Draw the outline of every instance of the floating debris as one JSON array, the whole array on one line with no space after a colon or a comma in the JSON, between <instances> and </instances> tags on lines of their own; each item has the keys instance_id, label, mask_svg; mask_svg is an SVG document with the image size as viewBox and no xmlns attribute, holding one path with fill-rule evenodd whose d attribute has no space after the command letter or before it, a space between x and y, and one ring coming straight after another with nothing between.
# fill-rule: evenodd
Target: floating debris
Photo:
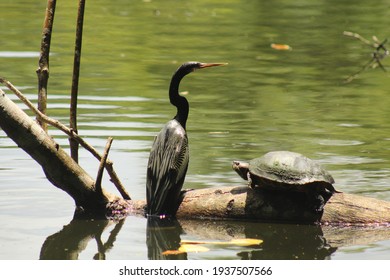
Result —
<instances>
[{"instance_id":1,"label":"floating debris","mask_svg":"<svg viewBox=\"0 0 390 280\"><path fill-rule=\"evenodd\" d=\"M242 238L244 239L233 239L229 241L196 241L184 240L180 243L183 244L202 244L221 245L226 245L245 246L249 246L260 245L264 241L260 239Z\"/></svg>"},{"instance_id":2,"label":"floating debris","mask_svg":"<svg viewBox=\"0 0 390 280\"><path fill-rule=\"evenodd\" d=\"M176 255L184 253L193 252L197 253L201 252L205 252L209 251L209 249L203 246L196 245L192 244L183 244L176 250L168 250L163 252L162 255Z\"/></svg>"},{"instance_id":3,"label":"floating debris","mask_svg":"<svg viewBox=\"0 0 390 280\"><path fill-rule=\"evenodd\" d=\"M231 246L241 246L246 247L259 245L263 243L263 240L259 239L244 238L240 239L233 239L229 241L205 241L189 240L185 240L181 241L181 246L176 250L168 250L163 252L162 255L175 255L189 252L193 252L197 253L202 252L206 252L210 250L209 248L200 245L200 244L205 245Z\"/></svg>"},{"instance_id":4,"label":"floating debris","mask_svg":"<svg viewBox=\"0 0 390 280\"><path fill-rule=\"evenodd\" d=\"M283 44L273 44L275 43L271 44L271 48L277 50L292 50L292 49L289 45Z\"/></svg>"}]
</instances>

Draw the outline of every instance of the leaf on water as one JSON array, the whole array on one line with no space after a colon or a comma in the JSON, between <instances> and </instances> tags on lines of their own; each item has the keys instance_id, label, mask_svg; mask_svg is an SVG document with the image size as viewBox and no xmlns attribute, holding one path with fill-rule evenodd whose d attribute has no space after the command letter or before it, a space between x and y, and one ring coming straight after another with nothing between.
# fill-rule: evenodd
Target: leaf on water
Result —
<instances>
[{"instance_id":1,"label":"leaf on water","mask_svg":"<svg viewBox=\"0 0 390 280\"><path fill-rule=\"evenodd\" d=\"M216 135L221 134L229 134L229 131L211 131L207 133L210 134L218 134Z\"/></svg>"},{"instance_id":2,"label":"leaf on water","mask_svg":"<svg viewBox=\"0 0 390 280\"><path fill-rule=\"evenodd\" d=\"M177 250L168 250L163 252L162 251L162 255L176 255L184 253L184 252Z\"/></svg>"},{"instance_id":3,"label":"leaf on water","mask_svg":"<svg viewBox=\"0 0 390 280\"><path fill-rule=\"evenodd\" d=\"M259 239L244 238L242 239L233 239L229 241L197 241L185 240L181 241L181 244L186 244L190 245L201 244L222 245L230 245L243 246L247 246L260 245L264 241Z\"/></svg>"},{"instance_id":4,"label":"leaf on water","mask_svg":"<svg viewBox=\"0 0 390 280\"><path fill-rule=\"evenodd\" d=\"M289 45L283 44L273 44L275 43L271 44L271 48L275 49L276 50L292 50L292 49Z\"/></svg>"},{"instance_id":5,"label":"leaf on water","mask_svg":"<svg viewBox=\"0 0 390 280\"><path fill-rule=\"evenodd\" d=\"M186 252L205 252L209 251L209 249L203 246L196 245L192 244L182 244L179 249L179 251Z\"/></svg>"},{"instance_id":6,"label":"leaf on water","mask_svg":"<svg viewBox=\"0 0 390 280\"><path fill-rule=\"evenodd\" d=\"M196 245L192 244L182 244L179 248L178 250L168 250L163 252L162 255L176 255L184 253L193 252L197 253L200 252L205 252L209 251L209 249L203 246Z\"/></svg>"},{"instance_id":7,"label":"leaf on water","mask_svg":"<svg viewBox=\"0 0 390 280\"><path fill-rule=\"evenodd\" d=\"M245 238L243 239L235 239L231 240L231 244L233 244L239 246L250 246L259 245L263 243L263 240L257 239Z\"/></svg>"}]
</instances>

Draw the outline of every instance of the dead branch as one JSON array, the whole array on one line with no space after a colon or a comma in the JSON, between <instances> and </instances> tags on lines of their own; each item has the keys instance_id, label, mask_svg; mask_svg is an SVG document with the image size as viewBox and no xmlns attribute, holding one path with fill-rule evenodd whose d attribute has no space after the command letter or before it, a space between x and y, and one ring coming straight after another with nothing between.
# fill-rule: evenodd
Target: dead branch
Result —
<instances>
[{"instance_id":1,"label":"dead branch","mask_svg":"<svg viewBox=\"0 0 390 280\"><path fill-rule=\"evenodd\" d=\"M390 53L385 46L386 42L387 44L387 39L383 40L385 41L380 42L376 36L373 36L373 42L371 42L363 37L357 33L349 32L350 31L345 31L344 30L343 35L357 39L367 45L375 49L375 51L371 54L372 58L365 64L363 66L360 70L351 75L344 80L345 83L348 83L359 76L362 72L370 68L375 68L378 66L385 72L387 71L385 67L382 65L381 61L390 54Z\"/></svg>"},{"instance_id":2,"label":"dead branch","mask_svg":"<svg viewBox=\"0 0 390 280\"><path fill-rule=\"evenodd\" d=\"M107 192L97 192L95 186L94 180L76 163L69 156L44 130L13 102L8 98L4 92L0 90L0 126L3 130L15 143L32 157L36 162L40 164L48 180L55 186L66 192L74 199L76 206L92 210L98 212L105 209L107 204L112 201L118 200L119 198Z\"/></svg>"},{"instance_id":3,"label":"dead branch","mask_svg":"<svg viewBox=\"0 0 390 280\"><path fill-rule=\"evenodd\" d=\"M70 109L70 127L76 134L78 133L77 124L77 111L78 89L79 82L80 64L81 56L82 40L83 22L84 18L85 0L80 0L79 3L77 20L76 29L76 36L75 45L74 60L72 82L71 94ZM69 140L70 145L71 157L78 163L78 142L71 137Z\"/></svg>"},{"instance_id":4,"label":"dead branch","mask_svg":"<svg viewBox=\"0 0 390 280\"><path fill-rule=\"evenodd\" d=\"M88 143L72 130L64 125L60 122L49 117L40 112L15 86L4 78L0 77L0 82L6 86L36 115L37 119L44 123L49 124L59 129L78 142L82 146L87 150L96 158L100 161L102 157L97 150L90 145ZM105 167L112 181L124 199L129 200L131 199L116 173L113 167L113 163L107 158Z\"/></svg>"},{"instance_id":5,"label":"dead branch","mask_svg":"<svg viewBox=\"0 0 390 280\"><path fill-rule=\"evenodd\" d=\"M36 71L38 78L38 110L44 114L46 114L47 102L47 87L49 76L49 58L51 37L56 5L56 0L48 0L44 22L43 27L42 35L41 48L39 62L39 66ZM38 121L45 131L48 129L45 123L41 123L38 119Z\"/></svg>"},{"instance_id":6,"label":"dead branch","mask_svg":"<svg viewBox=\"0 0 390 280\"><path fill-rule=\"evenodd\" d=\"M100 163L98 170L95 186L96 186L97 191L102 191L102 188L101 183L103 175L103 171L105 167L108 156L109 151L112 143L113 139L112 137L109 137L102 157Z\"/></svg>"},{"instance_id":7,"label":"dead branch","mask_svg":"<svg viewBox=\"0 0 390 280\"><path fill-rule=\"evenodd\" d=\"M376 48L376 46L373 46L371 42L360 35L360 34L352 32L346 31L344 31L343 34L345 36L351 37L357 39L367 45L372 47Z\"/></svg>"}]
</instances>

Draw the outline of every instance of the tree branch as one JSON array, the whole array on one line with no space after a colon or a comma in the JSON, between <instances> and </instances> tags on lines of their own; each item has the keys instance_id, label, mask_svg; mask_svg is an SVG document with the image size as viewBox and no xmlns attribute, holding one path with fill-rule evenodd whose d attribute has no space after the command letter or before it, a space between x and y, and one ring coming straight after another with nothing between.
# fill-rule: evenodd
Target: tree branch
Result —
<instances>
[{"instance_id":1,"label":"tree branch","mask_svg":"<svg viewBox=\"0 0 390 280\"><path fill-rule=\"evenodd\" d=\"M113 139L112 137L109 137L102 157L100 163L95 184L97 191L102 191L102 188L101 183L103 175L103 171L105 167L108 156L109 151L112 143Z\"/></svg>"},{"instance_id":2,"label":"tree branch","mask_svg":"<svg viewBox=\"0 0 390 280\"><path fill-rule=\"evenodd\" d=\"M90 145L85 141L77 134L72 130L64 125L60 122L49 117L40 112L15 86L13 84L1 77L0 78L0 82L6 86L31 110L42 123L46 123L51 125L59 129L74 139L87 150L92 153L92 155L100 161L102 157L97 150ZM124 199L129 200L131 199L113 168L113 164L108 158L105 165L106 169L110 176L111 180L121 194Z\"/></svg>"},{"instance_id":3,"label":"tree branch","mask_svg":"<svg viewBox=\"0 0 390 280\"><path fill-rule=\"evenodd\" d=\"M118 199L117 197L104 191L102 192L96 192L94 180L75 162L69 156L44 130L13 102L8 98L2 90L0 90L0 126L4 131L15 143L32 157L35 161L41 165L46 176L51 183L69 194L74 200L77 206L87 209L91 209L105 211L108 203Z\"/></svg>"},{"instance_id":4,"label":"tree branch","mask_svg":"<svg viewBox=\"0 0 390 280\"><path fill-rule=\"evenodd\" d=\"M70 127L76 134L78 133L77 124L77 111L78 89L79 82L80 64L81 57L82 39L83 25L85 4L85 0L79 0L78 14L76 28L76 36L75 45L74 60L72 82L71 94L70 109ZM70 145L71 157L78 163L78 143L75 139L71 138L69 139Z\"/></svg>"},{"instance_id":5,"label":"tree branch","mask_svg":"<svg viewBox=\"0 0 390 280\"><path fill-rule=\"evenodd\" d=\"M42 35L41 48L39 62L39 66L36 71L38 78L38 109L41 113L46 114L47 104L47 87L49 76L49 58L51 37L56 5L56 0L48 0L44 22L43 27ZM37 120L45 131L47 130L46 124L41 122Z\"/></svg>"}]
</instances>

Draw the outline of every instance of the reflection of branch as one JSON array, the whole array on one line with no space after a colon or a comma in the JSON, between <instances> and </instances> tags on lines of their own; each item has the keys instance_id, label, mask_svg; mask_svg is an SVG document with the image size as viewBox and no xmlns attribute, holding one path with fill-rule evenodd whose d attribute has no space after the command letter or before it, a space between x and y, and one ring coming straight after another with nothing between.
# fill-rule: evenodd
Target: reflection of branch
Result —
<instances>
[{"instance_id":1,"label":"reflection of branch","mask_svg":"<svg viewBox=\"0 0 390 280\"><path fill-rule=\"evenodd\" d=\"M359 40L365 44L375 49L376 50L372 53L372 57L371 60L367 63L358 71L352 75L351 75L344 81L347 83L351 82L354 79L361 73L369 68L375 68L378 66L385 72L387 71L384 67L381 62L385 57L389 55L389 51L386 49L385 45L387 41L387 39L383 40L385 41L380 42L376 36L373 36L373 42L371 42L363 37L357 33L349 32L350 31L345 31L344 30L343 35L355 38Z\"/></svg>"},{"instance_id":2,"label":"reflection of branch","mask_svg":"<svg viewBox=\"0 0 390 280\"><path fill-rule=\"evenodd\" d=\"M116 238L122 227L124 223L125 219L122 219L117 223L112 231L111 231L109 236L106 242L104 244L101 240L101 234L95 238L97 242L98 247L98 251L93 258L93 259L98 260L104 260L107 252L111 249L112 249L116 240Z\"/></svg>"},{"instance_id":3,"label":"reflection of branch","mask_svg":"<svg viewBox=\"0 0 390 280\"><path fill-rule=\"evenodd\" d=\"M108 251L113 248L116 239L123 226L125 219L115 222L115 226L105 243L101 242L101 237L104 231L108 229L113 223L113 221L101 219L82 219L74 218L69 224L64 226L59 232L47 237L41 249L40 255L40 259L52 260L56 259L57 260L78 259L81 252L85 250L89 242L93 239L97 242L98 252L92 257L95 259L105 259L105 256Z\"/></svg>"},{"instance_id":4,"label":"reflection of branch","mask_svg":"<svg viewBox=\"0 0 390 280\"><path fill-rule=\"evenodd\" d=\"M89 219L85 220L73 219L69 224L64 226L59 232L47 237L41 248L40 257L41 260L66 260L70 259L77 260L81 252L84 251L91 239L92 239L96 236L101 236L104 231L112 224L112 221L106 220L93 220Z\"/></svg>"}]
</instances>

